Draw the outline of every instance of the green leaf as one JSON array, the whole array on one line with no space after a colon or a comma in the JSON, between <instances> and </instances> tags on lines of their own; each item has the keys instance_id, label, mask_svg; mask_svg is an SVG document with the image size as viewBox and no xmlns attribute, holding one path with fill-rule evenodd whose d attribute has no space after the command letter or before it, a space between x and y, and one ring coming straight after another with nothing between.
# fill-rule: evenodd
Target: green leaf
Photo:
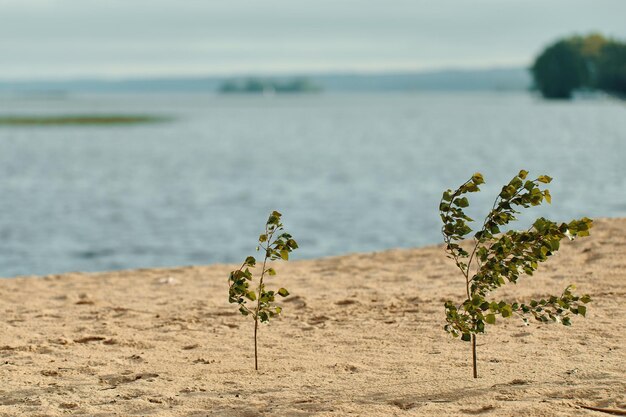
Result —
<instances>
[{"instance_id":1,"label":"green leaf","mask_svg":"<svg viewBox=\"0 0 626 417\"><path fill-rule=\"evenodd\" d=\"M280 296L285 297L289 295L289 294L288 290L284 288L280 288L277 292Z\"/></svg>"},{"instance_id":2,"label":"green leaf","mask_svg":"<svg viewBox=\"0 0 626 417\"><path fill-rule=\"evenodd\" d=\"M480 296L479 294L474 294L471 300L471 304L475 306L478 306L482 304L483 300Z\"/></svg>"},{"instance_id":3,"label":"green leaf","mask_svg":"<svg viewBox=\"0 0 626 417\"><path fill-rule=\"evenodd\" d=\"M546 201L550 204L551 204L551 195L549 191L550 190L544 190L543 194Z\"/></svg>"},{"instance_id":4,"label":"green leaf","mask_svg":"<svg viewBox=\"0 0 626 417\"><path fill-rule=\"evenodd\" d=\"M512 310L511 306L507 305L506 305L500 309L500 314L501 312L502 317L507 318L511 316L512 314Z\"/></svg>"},{"instance_id":5,"label":"green leaf","mask_svg":"<svg viewBox=\"0 0 626 417\"><path fill-rule=\"evenodd\" d=\"M586 310L587 310L585 306L581 305L577 308L579 314L584 317L586 316Z\"/></svg>"},{"instance_id":6,"label":"green leaf","mask_svg":"<svg viewBox=\"0 0 626 417\"><path fill-rule=\"evenodd\" d=\"M272 268L269 268L265 271L271 276L272 276L276 275L276 271Z\"/></svg>"},{"instance_id":7,"label":"green leaf","mask_svg":"<svg viewBox=\"0 0 626 417\"><path fill-rule=\"evenodd\" d=\"M250 291L246 293L246 298L247 298L252 301L255 301L256 299L256 295L254 291Z\"/></svg>"},{"instance_id":8,"label":"green leaf","mask_svg":"<svg viewBox=\"0 0 626 417\"><path fill-rule=\"evenodd\" d=\"M477 185L484 184L484 179L481 173L477 172L478 173L474 173L472 177L472 180L476 186Z\"/></svg>"},{"instance_id":9,"label":"green leaf","mask_svg":"<svg viewBox=\"0 0 626 417\"><path fill-rule=\"evenodd\" d=\"M476 325L476 331L480 333L484 333L484 328L485 326L483 321L479 320L477 320Z\"/></svg>"},{"instance_id":10,"label":"green leaf","mask_svg":"<svg viewBox=\"0 0 626 417\"><path fill-rule=\"evenodd\" d=\"M461 337L461 340L466 341L471 341L471 335L468 333L463 333Z\"/></svg>"},{"instance_id":11,"label":"green leaf","mask_svg":"<svg viewBox=\"0 0 626 417\"><path fill-rule=\"evenodd\" d=\"M496 318L494 314L487 314L486 318L485 316L485 321L489 324L495 324L496 320Z\"/></svg>"},{"instance_id":12,"label":"green leaf","mask_svg":"<svg viewBox=\"0 0 626 417\"><path fill-rule=\"evenodd\" d=\"M244 263L248 266L250 267L254 267L256 263L256 259L254 257L250 256L248 257L247 257Z\"/></svg>"},{"instance_id":13,"label":"green leaf","mask_svg":"<svg viewBox=\"0 0 626 417\"><path fill-rule=\"evenodd\" d=\"M280 251L280 256L283 260L287 261L289 258L289 251L284 249Z\"/></svg>"},{"instance_id":14,"label":"green leaf","mask_svg":"<svg viewBox=\"0 0 626 417\"><path fill-rule=\"evenodd\" d=\"M469 206L469 202L467 198L465 197L461 197L463 198L458 198L453 201L453 203L459 207L464 208Z\"/></svg>"},{"instance_id":15,"label":"green leaf","mask_svg":"<svg viewBox=\"0 0 626 417\"><path fill-rule=\"evenodd\" d=\"M517 189L521 188L523 184L522 180L518 177L516 177L512 179L510 183L510 186L517 190Z\"/></svg>"},{"instance_id":16,"label":"green leaf","mask_svg":"<svg viewBox=\"0 0 626 417\"><path fill-rule=\"evenodd\" d=\"M538 177L537 180L538 181L542 183L546 183L546 184L551 182L552 180L552 178L546 175L542 175Z\"/></svg>"},{"instance_id":17,"label":"green leaf","mask_svg":"<svg viewBox=\"0 0 626 417\"><path fill-rule=\"evenodd\" d=\"M461 187L460 190L462 193L469 192L476 192L481 190L479 188L475 183L471 182L470 182Z\"/></svg>"}]
</instances>

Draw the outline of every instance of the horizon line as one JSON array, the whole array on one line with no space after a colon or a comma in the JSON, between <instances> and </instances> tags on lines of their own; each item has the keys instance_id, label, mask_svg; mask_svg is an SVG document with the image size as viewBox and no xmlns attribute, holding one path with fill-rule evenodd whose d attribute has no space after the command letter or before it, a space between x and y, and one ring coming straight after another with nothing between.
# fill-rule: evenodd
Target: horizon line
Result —
<instances>
[{"instance_id":1,"label":"horizon line","mask_svg":"<svg viewBox=\"0 0 626 417\"><path fill-rule=\"evenodd\" d=\"M530 69L527 65L496 65L486 66L445 66L429 67L376 69L372 68L315 70L310 72L297 70L271 71L263 70L255 72L251 71L231 72L217 72L213 73L207 72L151 74L136 74L116 75L96 74L53 77L49 78L37 77L14 78L10 77L0 77L0 83L61 82L94 81L113 82L159 80L208 79L283 77L302 78L321 76L377 76L392 75L425 74L452 72L467 72Z\"/></svg>"}]
</instances>

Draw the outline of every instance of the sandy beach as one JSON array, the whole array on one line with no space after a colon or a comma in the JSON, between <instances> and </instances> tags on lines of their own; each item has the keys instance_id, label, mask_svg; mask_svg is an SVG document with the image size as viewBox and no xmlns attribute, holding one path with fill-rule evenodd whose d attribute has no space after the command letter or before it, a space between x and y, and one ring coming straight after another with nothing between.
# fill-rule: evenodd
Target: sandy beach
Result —
<instances>
[{"instance_id":1,"label":"sandy beach","mask_svg":"<svg viewBox=\"0 0 626 417\"><path fill-rule=\"evenodd\" d=\"M579 292L591 294L587 318L573 317L573 327L533 324L526 328L519 319L500 320L478 339L479 379L471 378L470 345L443 332L445 299L462 300L465 283L440 246L279 263L273 285L287 287L292 294L283 300L283 315L260 329L260 372L254 372L252 319L241 316L227 300L227 275L234 265L218 265L86 274L79 273L0 280L0 416L8 416L304 416L467 416L550 416L609 415L583 406L626 412L626 219L597 219L591 237L564 243L560 252L539 268L539 273L502 288L493 296L517 301L561 292L566 285L575 283Z\"/></svg>"}]
</instances>

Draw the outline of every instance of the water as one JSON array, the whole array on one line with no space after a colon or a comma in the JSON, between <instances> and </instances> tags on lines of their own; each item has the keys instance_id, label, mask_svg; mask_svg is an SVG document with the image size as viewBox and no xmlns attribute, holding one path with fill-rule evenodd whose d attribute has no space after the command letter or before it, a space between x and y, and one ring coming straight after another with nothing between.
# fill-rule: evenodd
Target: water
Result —
<instances>
[{"instance_id":1,"label":"water","mask_svg":"<svg viewBox=\"0 0 626 417\"><path fill-rule=\"evenodd\" d=\"M210 95L84 95L55 100L0 98L0 114L143 113L175 116L174 122L129 126L0 127L0 276L233 262L254 253L255 242L271 209L283 212L285 225L301 245L294 259L439 243L440 237L437 207L443 189L458 185L476 171L481 171L488 182L482 194L472 196L473 213L479 218L499 188L521 168L553 176L553 206L532 210L530 215L565 220L578 216L626 216L626 104L610 99L569 102L546 102L523 93L491 94L484 93L275 96L271 97L222 97Z\"/></svg>"}]
</instances>

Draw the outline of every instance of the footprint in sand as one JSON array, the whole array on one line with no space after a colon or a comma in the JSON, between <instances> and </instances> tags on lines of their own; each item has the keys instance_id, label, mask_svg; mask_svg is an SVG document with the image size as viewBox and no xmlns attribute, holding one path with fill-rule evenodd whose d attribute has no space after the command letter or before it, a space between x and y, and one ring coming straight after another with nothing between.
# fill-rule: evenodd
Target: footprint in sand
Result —
<instances>
[{"instance_id":1,"label":"footprint in sand","mask_svg":"<svg viewBox=\"0 0 626 417\"><path fill-rule=\"evenodd\" d=\"M76 343L83 343L81 344L92 342L102 341L106 339L106 337L98 336L87 336L82 338L74 339L75 344Z\"/></svg>"},{"instance_id":2,"label":"footprint in sand","mask_svg":"<svg viewBox=\"0 0 626 417\"><path fill-rule=\"evenodd\" d=\"M131 383L137 381L141 380L152 381L160 375L153 373L139 373L137 374L122 375L114 374L100 376L100 382L106 383L112 386L117 386L121 384Z\"/></svg>"}]
</instances>

